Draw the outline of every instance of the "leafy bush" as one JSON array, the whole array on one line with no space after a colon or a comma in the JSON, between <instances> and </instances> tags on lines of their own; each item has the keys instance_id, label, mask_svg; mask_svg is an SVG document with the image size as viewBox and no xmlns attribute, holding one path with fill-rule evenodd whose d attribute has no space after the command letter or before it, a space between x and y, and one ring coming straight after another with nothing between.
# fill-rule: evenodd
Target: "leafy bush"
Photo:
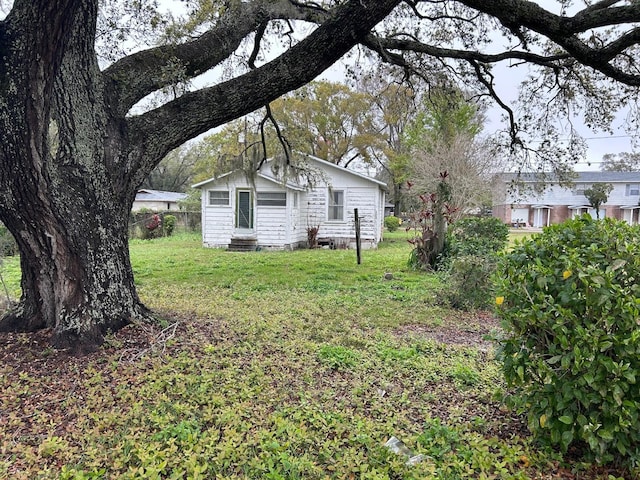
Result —
<instances>
[{"instance_id":1,"label":"leafy bush","mask_svg":"<svg viewBox=\"0 0 640 480\"><path fill-rule=\"evenodd\" d=\"M17 245L13 236L8 230L4 224L0 223L0 256L11 256L17 254Z\"/></svg>"},{"instance_id":2,"label":"leafy bush","mask_svg":"<svg viewBox=\"0 0 640 480\"><path fill-rule=\"evenodd\" d=\"M507 382L517 389L511 400L528 415L529 427L540 439L546 438L566 451L571 444L585 442L597 462L608 462L617 459L637 463L640 456L640 431L638 427L640 408L640 331L638 327L640 304L640 227L609 219L596 221L586 216L547 228L542 233L516 245L499 268L498 311L504 322L505 336L500 342L499 354Z\"/></svg>"},{"instance_id":3,"label":"leafy bush","mask_svg":"<svg viewBox=\"0 0 640 480\"><path fill-rule=\"evenodd\" d=\"M494 217L486 217L482 218L470 217L459 220L450 226L448 233L449 256L480 255L502 251L506 246L508 241L509 228L499 219Z\"/></svg>"},{"instance_id":4,"label":"leafy bush","mask_svg":"<svg viewBox=\"0 0 640 480\"><path fill-rule=\"evenodd\" d=\"M175 228L177 220L175 216L173 215L165 215L163 218L163 222L162 222L164 229L165 235L167 236L171 236Z\"/></svg>"},{"instance_id":5,"label":"leafy bush","mask_svg":"<svg viewBox=\"0 0 640 480\"><path fill-rule=\"evenodd\" d=\"M387 229L389 232L393 232L397 231L401 223L401 221L398 217L392 216L388 216L384 218L384 224Z\"/></svg>"},{"instance_id":6,"label":"leafy bush","mask_svg":"<svg viewBox=\"0 0 640 480\"><path fill-rule=\"evenodd\" d=\"M491 278L495 270L496 264L493 256L471 255L464 255L454 258L450 261L446 285L446 292L450 305L455 308L463 310L483 309L490 306L494 297L493 293L494 287Z\"/></svg>"},{"instance_id":7,"label":"leafy bush","mask_svg":"<svg viewBox=\"0 0 640 480\"><path fill-rule=\"evenodd\" d=\"M496 268L497 253L506 247L508 236L508 228L501 220L492 217L478 218L472 217L459 220L450 226L448 233L447 248L445 252L448 269L447 287L446 292L450 304L455 308L465 310L480 309L489 307L493 298L493 285L492 276Z\"/></svg>"},{"instance_id":8,"label":"leafy bush","mask_svg":"<svg viewBox=\"0 0 640 480\"><path fill-rule=\"evenodd\" d=\"M357 352L339 345L323 345L318 352L318 356L321 361L332 369L337 370L348 370L356 366L360 360L360 357Z\"/></svg>"}]
</instances>

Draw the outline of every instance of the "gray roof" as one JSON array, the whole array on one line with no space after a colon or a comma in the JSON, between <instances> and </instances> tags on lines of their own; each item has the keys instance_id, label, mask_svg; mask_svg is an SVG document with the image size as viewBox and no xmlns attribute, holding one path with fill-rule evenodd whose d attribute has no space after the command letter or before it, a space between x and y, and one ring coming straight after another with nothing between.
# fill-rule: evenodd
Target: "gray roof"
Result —
<instances>
[{"instance_id":1,"label":"gray roof","mask_svg":"<svg viewBox=\"0 0 640 480\"><path fill-rule=\"evenodd\" d=\"M171 202L177 202L186 198L187 194L183 193L163 191L147 189L139 189L134 200L139 201L148 201Z\"/></svg>"},{"instance_id":2,"label":"gray roof","mask_svg":"<svg viewBox=\"0 0 640 480\"><path fill-rule=\"evenodd\" d=\"M575 182L621 182L636 181L640 182L640 172L575 172L579 175Z\"/></svg>"},{"instance_id":3,"label":"gray roof","mask_svg":"<svg viewBox=\"0 0 640 480\"><path fill-rule=\"evenodd\" d=\"M594 183L601 182L608 183L635 182L640 183L640 172L613 172L590 171L586 172L575 172L576 177L571 181L575 182ZM542 177L538 174L534 173L522 173L519 180L526 183L538 182L542 180L549 182L555 181L555 175L547 172ZM506 173L503 178L507 181L516 180L518 175L511 173Z\"/></svg>"},{"instance_id":4,"label":"gray roof","mask_svg":"<svg viewBox=\"0 0 640 480\"><path fill-rule=\"evenodd\" d=\"M331 168L342 171L378 185L382 189L386 190L387 186L386 182L370 177L354 170L351 170L311 155L308 154L298 153L302 160L310 160L318 164L327 168ZM272 172L270 172L269 166L273 159L270 159L263 163L260 173L263 178L279 183L278 179L274 177ZM193 185L192 188L199 188L210 182L214 182L233 173L233 172L227 172L219 176L210 178ZM295 180L287 181L287 187L300 190L304 189L302 185L297 184Z\"/></svg>"}]
</instances>

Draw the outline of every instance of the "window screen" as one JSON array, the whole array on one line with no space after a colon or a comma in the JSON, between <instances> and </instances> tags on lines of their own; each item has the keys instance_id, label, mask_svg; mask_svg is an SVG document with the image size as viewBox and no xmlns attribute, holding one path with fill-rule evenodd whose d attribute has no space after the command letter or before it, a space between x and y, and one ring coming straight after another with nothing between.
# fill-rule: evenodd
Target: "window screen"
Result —
<instances>
[{"instance_id":1,"label":"window screen","mask_svg":"<svg viewBox=\"0 0 640 480\"><path fill-rule=\"evenodd\" d=\"M286 192L257 192L257 206L267 206L282 207L286 206Z\"/></svg>"},{"instance_id":2,"label":"window screen","mask_svg":"<svg viewBox=\"0 0 640 480\"><path fill-rule=\"evenodd\" d=\"M229 205L229 191L209 191L209 205Z\"/></svg>"},{"instance_id":3,"label":"window screen","mask_svg":"<svg viewBox=\"0 0 640 480\"><path fill-rule=\"evenodd\" d=\"M328 220L333 220L340 221L344 220L344 191L339 190L335 190L329 189L329 196Z\"/></svg>"}]
</instances>

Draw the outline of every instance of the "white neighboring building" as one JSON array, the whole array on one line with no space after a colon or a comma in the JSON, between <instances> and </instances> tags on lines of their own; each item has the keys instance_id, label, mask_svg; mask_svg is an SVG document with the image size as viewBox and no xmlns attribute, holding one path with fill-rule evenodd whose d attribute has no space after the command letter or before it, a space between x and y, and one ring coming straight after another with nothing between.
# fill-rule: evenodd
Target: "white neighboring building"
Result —
<instances>
[{"instance_id":1,"label":"white neighboring building","mask_svg":"<svg viewBox=\"0 0 640 480\"><path fill-rule=\"evenodd\" d=\"M515 192L510 193L505 189L501 199L494 200L493 215L512 225L542 227L558 223L587 212L596 219L596 212L584 195L584 191L596 183L608 183L614 186L606 202L600 207L599 218L610 217L624 220L631 224L640 224L640 172L576 172L577 177L571 187L563 187L556 184L549 187L539 194L526 191L522 194ZM524 175L521 181L530 187L537 182L534 175ZM503 176L506 186L515 177L512 173Z\"/></svg>"},{"instance_id":2,"label":"white neighboring building","mask_svg":"<svg viewBox=\"0 0 640 480\"><path fill-rule=\"evenodd\" d=\"M317 179L312 186L303 181L293 180L281 181L271 168L271 161L266 161L251 179L239 170L206 180L192 186L202 190L202 225L203 245L211 247L226 247L245 244L247 250L258 248L273 249L293 249L308 246L308 229L318 228L317 239L319 245L327 245L335 247L355 247L356 236L354 210L357 209L360 220L360 235L362 248L375 248L382 239L386 187L385 183L312 156L303 156L307 168L317 173Z\"/></svg>"},{"instance_id":3,"label":"white neighboring building","mask_svg":"<svg viewBox=\"0 0 640 480\"><path fill-rule=\"evenodd\" d=\"M156 212L175 211L179 210L179 206L178 202L186 198L187 194L183 193L162 191L147 189L140 189L137 193L132 207L132 211L135 212L145 208Z\"/></svg>"}]
</instances>

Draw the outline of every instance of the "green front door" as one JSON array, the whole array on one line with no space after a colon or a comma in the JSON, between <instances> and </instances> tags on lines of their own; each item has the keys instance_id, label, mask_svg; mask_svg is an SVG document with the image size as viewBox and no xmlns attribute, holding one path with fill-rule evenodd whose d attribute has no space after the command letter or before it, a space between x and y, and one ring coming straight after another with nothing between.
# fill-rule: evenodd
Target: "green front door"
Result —
<instances>
[{"instance_id":1,"label":"green front door","mask_svg":"<svg viewBox=\"0 0 640 480\"><path fill-rule=\"evenodd\" d=\"M253 229L253 203L252 192L249 190L237 190L236 209L236 228L243 229Z\"/></svg>"}]
</instances>

